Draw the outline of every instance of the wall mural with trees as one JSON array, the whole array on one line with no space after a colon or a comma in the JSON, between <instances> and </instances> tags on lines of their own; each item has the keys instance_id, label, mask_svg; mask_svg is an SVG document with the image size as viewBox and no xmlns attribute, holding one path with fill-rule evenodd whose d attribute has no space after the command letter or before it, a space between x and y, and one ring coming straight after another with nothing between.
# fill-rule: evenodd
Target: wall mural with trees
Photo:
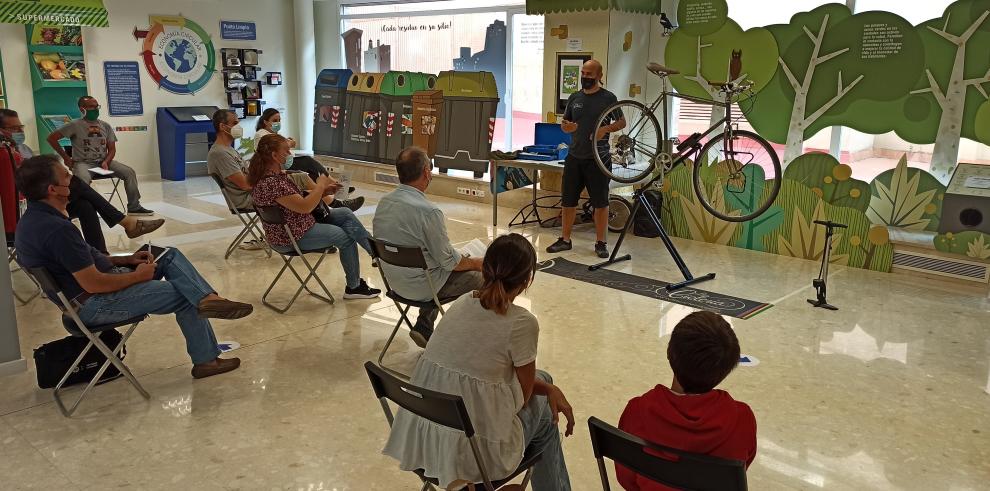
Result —
<instances>
[{"instance_id":1,"label":"wall mural with trees","mask_svg":"<svg viewBox=\"0 0 990 491\"><path fill-rule=\"evenodd\" d=\"M754 80L753 108L745 115L756 131L782 148L783 184L774 207L750 223L725 223L713 217L694 202L689 166L680 166L669 174L662 187L668 212L663 219L672 235L807 259L820 261L825 229L812 222L825 218L849 225L835 240L832 258L834 263L888 272L894 255L887 227L923 232L938 232L946 185L957 163L961 137L990 145L990 0L960 0L951 4L940 17L915 26L892 12L870 11L854 14L845 4L831 3L793 16L789 22L744 30L734 21L724 0L680 0L677 9L679 27L668 38L663 63L682 72L671 77L671 83L680 93L711 98L721 97L708 81ZM830 126L844 126L872 135L893 132L912 144L935 144L930 171L909 167L905 155L896 166L865 182L852 178L852 169L826 153L803 153L804 141ZM971 231L934 235L935 249L976 259L990 259L990 235ZM715 203L727 212L744 211L748 197L735 194ZM763 186L753 186L750 193L764 193ZM724 116L714 109L712 122ZM706 184L713 190L716 177Z\"/></svg>"}]
</instances>

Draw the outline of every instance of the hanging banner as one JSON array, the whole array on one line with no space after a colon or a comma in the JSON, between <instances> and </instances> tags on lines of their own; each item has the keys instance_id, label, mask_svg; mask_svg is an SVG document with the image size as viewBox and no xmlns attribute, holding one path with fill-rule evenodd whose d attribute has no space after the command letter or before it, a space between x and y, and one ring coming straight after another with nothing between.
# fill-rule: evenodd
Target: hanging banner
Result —
<instances>
[{"instance_id":1,"label":"hanging banner","mask_svg":"<svg viewBox=\"0 0 990 491\"><path fill-rule=\"evenodd\" d=\"M532 15L559 12L568 12L602 10L614 10L635 13L659 14L661 8L660 1L656 0L526 0L526 13Z\"/></svg>"},{"instance_id":2,"label":"hanging banner","mask_svg":"<svg viewBox=\"0 0 990 491\"><path fill-rule=\"evenodd\" d=\"M0 23L23 24L41 24L61 26L76 26L109 27L108 16L102 0L46 0L42 2L35 0L0 0Z\"/></svg>"}]
</instances>

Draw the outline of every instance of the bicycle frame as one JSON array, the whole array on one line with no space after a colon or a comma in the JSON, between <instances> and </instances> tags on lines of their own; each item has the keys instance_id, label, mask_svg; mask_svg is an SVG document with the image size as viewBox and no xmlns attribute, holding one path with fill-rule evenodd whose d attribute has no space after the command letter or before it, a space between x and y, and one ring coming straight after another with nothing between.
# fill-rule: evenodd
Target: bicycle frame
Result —
<instances>
[{"instance_id":1,"label":"bicycle frame","mask_svg":"<svg viewBox=\"0 0 990 491\"><path fill-rule=\"evenodd\" d=\"M692 137L678 145L678 151L682 147L686 150L701 150L698 142L721 127L726 140L729 146L728 151L732 152L732 140L731 136L732 130L732 103L731 98L727 98L725 102L721 102L710 99L672 92L667 89L667 78L663 75L662 79L663 87L660 94L650 105L646 106L650 113L657 115L657 109L662 108L663 120L662 126L663 134L670 139L670 130L668 122L669 107L668 98L674 97L706 105L723 107L726 115L719 120L702 133L694 133ZM693 154L693 151L680 151L676 154L672 153L673 148L669 149L657 149L656 155L669 154L675 157L670 166L672 168L681 163ZM637 128L633 127L629 129L630 134Z\"/></svg>"}]
</instances>

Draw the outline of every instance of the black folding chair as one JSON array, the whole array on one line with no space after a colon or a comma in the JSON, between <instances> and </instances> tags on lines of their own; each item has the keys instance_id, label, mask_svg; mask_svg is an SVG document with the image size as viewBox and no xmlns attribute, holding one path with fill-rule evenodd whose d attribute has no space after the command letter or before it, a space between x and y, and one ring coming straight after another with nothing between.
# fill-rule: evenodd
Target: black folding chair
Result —
<instances>
[{"instance_id":1,"label":"black folding chair","mask_svg":"<svg viewBox=\"0 0 990 491\"><path fill-rule=\"evenodd\" d=\"M15 290L12 291L14 298L22 305L26 305L39 295L41 293L41 289L33 277L25 272L27 276L31 281L35 289L27 296L23 296ZM12 242L8 241L7 245L8 259L8 266L12 275L17 272L23 270L17 262L16 263L17 254Z\"/></svg>"},{"instance_id":2,"label":"black folding chair","mask_svg":"<svg viewBox=\"0 0 990 491\"><path fill-rule=\"evenodd\" d=\"M520 464L510 476L492 481L481 458L474 429L462 397L428 390L410 384L390 374L384 369L369 361L364 364L376 396L380 402L390 427L395 419L387 401L391 401L407 411L436 423L464 433L468 439L474 457L484 482L474 484L476 488L493 491L507 484L525 471L522 483L523 490L527 487L532 468L541 458L541 451L527 448ZM421 491L434 490L440 485L437 479L427 477L424 471L417 469L416 474L424 484ZM436 452L437 448L430 448L429 451Z\"/></svg>"},{"instance_id":3,"label":"black folding chair","mask_svg":"<svg viewBox=\"0 0 990 491\"><path fill-rule=\"evenodd\" d=\"M78 304L73 300L68 299L47 270L43 268L24 268L25 272L35 280L40 287L62 312L63 327L73 336L83 336L88 339L87 345L78 356L54 389L53 396L59 411L66 417L71 417L87 393L101 378L112 363L140 394L145 399L150 399L150 396L125 365L119 355L125 344L139 323L147 318L147 314L111 324L88 326L83 323L78 315ZM98 349L106 358L106 360L72 405L67 408L62 398L63 386L92 347ZM99 338L99 333L119 327L128 327L117 346L111 349Z\"/></svg>"},{"instance_id":4,"label":"black folding chair","mask_svg":"<svg viewBox=\"0 0 990 491\"><path fill-rule=\"evenodd\" d=\"M123 199L122 194L119 189L122 182L122 180L114 174L101 175L101 174L91 173L91 181L109 180L112 186L112 191L107 194L107 201L112 202L115 196L121 205L121 209L128 210L128 208Z\"/></svg>"},{"instance_id":5,"label":"black folding chair","mask_svg":"<svg viewBox=\"0 0 990 491\"><path fill-rule=\"evenodd\" d=\"M225 259L229 258L235 250L237 250L243 240L249 235L264 246L267 256L271 257L272 252L270 247L267 243L263 232L260 228L258 213L253 209L239 208L235 207L221 177L216 174L210 174L210 176L218 186L231 214L235 216L241 221L243 228L229 245L225 253Z\"/></svg>"},{"instance_id":6,"label":"black folding chair","mask_svg":"<svg viewBox=\"0 0 990 491\"><path fill-rule=\"evenodd\" d=\"M334 246L310 250L301 250L285 220L282 210L279 206L263 206L255 205L256 211L262 222L272 226L283 227L291 242L292 250L286 253L274 248L284 262L283 266L263 295L262 300L263 304L279 313L285 313L292 305L304 289L312 296L330 304L334 304L334 297L317 274L317 270L328 254L336 250ZM301 285L284 308L278 307L267 301L268 296L288 268ZM304 280L292 265L292 261L295 257L299 257L309 272ZM311 279L315 280L326 295L322 295L313 291L309 288L308 283ZM316 254L320 254L319 259L312 266L304 254Z\"/></svg>"},{"instance_id":7,"label":"black folding chair","mask_svg":"<svg viewBox=\"0 0 990 491\"><path fill-rule=\"evenodd\" d=\"M379 271L386 289L386 296L393 300L400 314L400 318L394 327L378 358L378 365L394 374L407 378L409 376L383 366L382 361L394 338L404 322L410 330L414 327L408 316L410 308L427 308L435 306L441 314L445 313L443 306L457 299L456 297L439 298L424 255L422 249L418 247L403 246L392 244L376 238L369 238L372 252L372 257ZM427 285L433 295L432 300L422 301L411 300L401 296L391 288L382 264L388 264L392 266L419 269L423 270L427 280Z\"/></svg>"},{"instance_id":8,"label":"black folding chair","mask_svg":"<svg viewBox=\"0 0 990 491\"><path fill-rule=\"evenodd\" d=\"M640 475L669 487L677 489L697 491L745 491L747 487L745 463L741 461L731 460L687 452L652 443L622 431L594 417L590 417L588 421L593 448L604 490L610 491L609 481L604 459L608 458Z\"/></svg>"}]
</instances>

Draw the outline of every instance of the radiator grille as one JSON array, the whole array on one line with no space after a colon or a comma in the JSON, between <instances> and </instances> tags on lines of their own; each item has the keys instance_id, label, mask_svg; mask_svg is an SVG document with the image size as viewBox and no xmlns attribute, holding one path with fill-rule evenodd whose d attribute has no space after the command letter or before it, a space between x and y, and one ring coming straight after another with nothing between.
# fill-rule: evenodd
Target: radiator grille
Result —
<instances>
[{"instance_id":1,"label":"radiator grille","mask_svg":"<svg viewBox=\"0 0 990 491\"><path fill-rule=\"evenodd\" d=\"M958 260L954 260L950 258L936 257L905 251L894 251L892 267L924 272L931 274L964 279L984 283L988 283L988 269L990 265Z\"/></svg>"},{"instance_id":2,"label":"radiator grille","mask_svg":"<svg viewBox=\"0 0 990 491\"><path fill-rule=\"evenodd\" d=\"M400 183L397 174L394 174L376 171L374 175L374 181L377 183L396 185Z\"/></svg>"}]
</instances>

